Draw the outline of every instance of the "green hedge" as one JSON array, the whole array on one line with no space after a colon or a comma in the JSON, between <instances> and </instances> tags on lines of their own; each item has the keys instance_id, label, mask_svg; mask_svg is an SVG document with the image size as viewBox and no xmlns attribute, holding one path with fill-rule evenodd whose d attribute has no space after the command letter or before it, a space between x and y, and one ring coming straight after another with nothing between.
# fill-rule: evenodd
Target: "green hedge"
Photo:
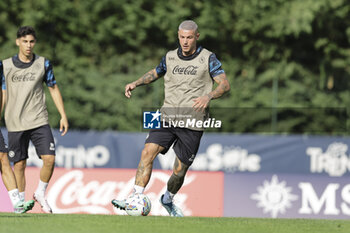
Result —
<instances>
[{"instance_id":1,"label":"green hedge","mask_svg":"<svg viewBox=\"0 0 350 233\"><path fill-rule=\"evenodd\" d=\"M196 1L106 0L35 0L1 0L0 5L0 60L13 55L17 50L14 42L17 29L21 25L31 25L36 28L38 36L37 53L47 57L53 62L55 75L64 98L66 110L72 128L83 129L134 131L140 130L140 116L142 107L161 106L163 97L162 80L135 90L132 99L128 100L124 97L124 86L157 65L166 51L177 47L177 27L182 20L193 19L198 23L201 35L199 43L214 52L222 62L232 87L230 94L219 100L212 101L211 106L218 108L230 108L232 111L223 111L219 117L230 124L225 125L223 131L246 132L308 133L317 131L323 134L349 134L349 121L344 123L344 130L331 129L330 125L340 120L335 116L325 117L316 113L293 114L290 109L297 108L311 109L318 108L348 108L350 104L350 6L346 0L237 0L233 1L221 0ZM51 99L47 97L52 126L57 127L58 123L57 113ZM252 116L240 111L243 108L257 109ZM261 113L260 109L272 108L269 114Z\"/></svg>"}]
</instances>

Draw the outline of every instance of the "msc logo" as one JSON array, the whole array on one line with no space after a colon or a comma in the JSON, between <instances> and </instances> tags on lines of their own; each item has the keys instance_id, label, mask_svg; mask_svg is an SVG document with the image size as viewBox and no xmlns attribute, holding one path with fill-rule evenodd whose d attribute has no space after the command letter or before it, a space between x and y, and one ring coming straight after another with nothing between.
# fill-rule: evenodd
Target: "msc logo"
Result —
<instances>
[{"instance_id":1,"label":"msc logo","mask_svg":"<svg viewBox=\"0 0 350 233\"><path fill-rule=\"evenodd\" d=\"M159 129L161 127L161 123L160 118L161 114L158 109L156 112L143 112L143 128L146 129Z\"/></svg>"}]
</instances>

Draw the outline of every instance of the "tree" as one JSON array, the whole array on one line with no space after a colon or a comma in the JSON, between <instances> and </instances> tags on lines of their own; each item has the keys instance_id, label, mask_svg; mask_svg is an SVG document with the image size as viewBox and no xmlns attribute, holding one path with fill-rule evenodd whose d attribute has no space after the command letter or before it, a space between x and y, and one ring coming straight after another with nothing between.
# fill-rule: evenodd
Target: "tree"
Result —
<instances>
[{"instance_id":1,"label":"tree","mask_svg":"<svg viewBox=\"0 0 350 233\"><path fill-rule=\"evenodd\" d=\"M0 4L0 21L5 23L0 24L0 52L2 59L12 55L17 51L14 41L17 28L21 25L31 25L35 27L39 37L36 52L50 59L54 66L54 72L63 95L71 128L82 129L140 131L141 125L142 107L161 107L163 95L162 80L136 90L131 101L124 98L124 86L159 64L166 51L177 47L177 26L184 19L194 19L200 27L200 44L214 52L222 63L231 83L231 93L218 100L212 101L211 108L219 110L214 114L225 122L221 130L230 132L313 133L349 134L350 81L349 77L350 7L346 0L244 0L226 1L222 0L194 1L154 1L150 0L120 1L104 0L96 1L64 0L60 1L48 0L31 1L3 0ZM50 124L54 127L58 126L58 114L51 114ZM50 112L55 113L52 100L47 98Z\"/></svg>"}]
</instances>

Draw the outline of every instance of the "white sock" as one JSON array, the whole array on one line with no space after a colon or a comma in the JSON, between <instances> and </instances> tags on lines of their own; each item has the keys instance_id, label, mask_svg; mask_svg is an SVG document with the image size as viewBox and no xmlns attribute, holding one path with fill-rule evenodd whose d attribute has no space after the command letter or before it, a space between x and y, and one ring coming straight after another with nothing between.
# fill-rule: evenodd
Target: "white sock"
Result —
<instances>
[{"instance_id":1,"label":"white sock","mask_svg":"<svg viewBox=\"0 0 350 233\"><path fill-rule=\"evenodd\" d=\"M10 198L12 205L15 206L20 200L19 192L18 189L14 189L9 191L8 190L8 194Z\"/></svg>"},{"instance_id":2,"label":"white sock","mask_svg":"<svg viewBox=\"0 0 350 233\"><path fill-rule=\"evenodd\" d=\"M40 180L39 179L39 183L37 188L35 192L35 194L42 196L45 196L46 188L47 190L48 183L43 182Z\"/></svg>"},{"instance_id":3,"label":"white sock","mask_svg":"<svg viewBox=\"0 0 350 233\"><path fill-rule=\"evenodd\" d=\"M163 199L162 198L163 203L171 203L175 194L172 193L167 190L164 194Z\"/></svg>"},{"instance_id":4,"label":"white sock","mask_svg":"<svg viewBox=\"0 0 350 233\"><path fill-rule=\"evenodd\" d=\"M20 200L24 202L25 200L25 192L19 192L19 196Z\"/></svg>"},{"instance_id":5,"label":"white sock","mask_svg":"<svg viewBox=\"0 0 350 233\"><path fill-rule=\"evenodd\" d=\"M142 194L144 191L145 187L140 186L136 185L134 185L134 193L138 193Z\"/></svg>"}]
</instances>

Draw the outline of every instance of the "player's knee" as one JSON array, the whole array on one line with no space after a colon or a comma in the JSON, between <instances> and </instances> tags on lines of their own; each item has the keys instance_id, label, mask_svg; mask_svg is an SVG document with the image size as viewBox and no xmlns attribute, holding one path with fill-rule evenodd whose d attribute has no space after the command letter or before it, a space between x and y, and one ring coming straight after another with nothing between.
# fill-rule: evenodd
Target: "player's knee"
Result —
<instances>
[{"instance_id":1,"label":"player's knee","mask_svg":"<svg viewBox=\"0 0 350 233\"><path fill-rule=\"evenodd\" d=\"M180 169L178 170L173 170L173 175L177 176L175 177L184 178L185 177L187 170L188 169Z\"/></svg>"},{"instance_id":2,"label":"player's knee","mask_svg":"<svg viewBox=\"0 0 350 233\"><path fill-rule=\"evenodd\" d=\"M145 150L144 148L141 154L141 160L145 165L151 163L152 161L152 157L150 151L145 148Z\"/></svg>"},{"instance_id":3,"label":"player's knee","mask_svg":"<svg viewBox=\"0 0 350 233\"><path fill-rule=\"evenodd\" d=\"M46 156L42 156L43 164L43 166L52 167L55 165L55 156L48 155Z\"/></svg>"},{"instance_id":4,"label":"player's knee","mask_svg":"<svg viewBox=\"0 0 350 233\"><path fill-rule=\"evenodd\" d=\"M183 164L185 163L179 162L175 163L175 164L173 168L173 174L174 174L179 177L185 177L186 174L189 167L190 166Z\"/></svg>"},{"instance_id":5,"label":"player's knee","mask_svg":"<svg viewBox=\"0 0 350 233\"><path fill-rule=\"evenodd\" d=\"M22 161L15 162L14 165L14 170L17 171L23 171L26 167L26 161L24 160L20 160Z\"/></svg>"},{"instance_id":6,"label":"player's knee","mask_svg":"<svg viewBox=\"0 0 350 233\"><path fill-rule=\"evenodd\" d=\"M0 164L4 163L4 161L5 163L7 159L8 161L7 154L5 153L0 152Z\"/></svg>"},{"instance_id":7,"label":"player's knee","mask_svg":"<svg viewBox=\"0 0 350 233\"><path fill-rule=\"evenodd\" d=\"M8 159L6 154L1 153L0 158L0 166L3 166L1 167L5 169L7 168L11 168L10 163Z\"/></svg>"},{"instance_id":8,"label":"player's knee","mask_svg":"<svg viewBox=\"0 0 350 233\"><path fill-rule=\"evenodd\" d=\"M3 171L3 165L6 163L5 158L7 159L7 157L5 157L4 153L0 153L0 173L4 172Z\"/></svg>"},{"instance_id":9,"label":"player's knee","mask_svg":"<svg viewBox=\"0 0 350 233\"><path fill-rule=\"evenodd\" d=\"M145 146L143 150L142 151L141 155L141 159L144 163L148 163L153 162L153 161L155 157L158 153L152 146Z\"/></svg>"}]
</instances>

